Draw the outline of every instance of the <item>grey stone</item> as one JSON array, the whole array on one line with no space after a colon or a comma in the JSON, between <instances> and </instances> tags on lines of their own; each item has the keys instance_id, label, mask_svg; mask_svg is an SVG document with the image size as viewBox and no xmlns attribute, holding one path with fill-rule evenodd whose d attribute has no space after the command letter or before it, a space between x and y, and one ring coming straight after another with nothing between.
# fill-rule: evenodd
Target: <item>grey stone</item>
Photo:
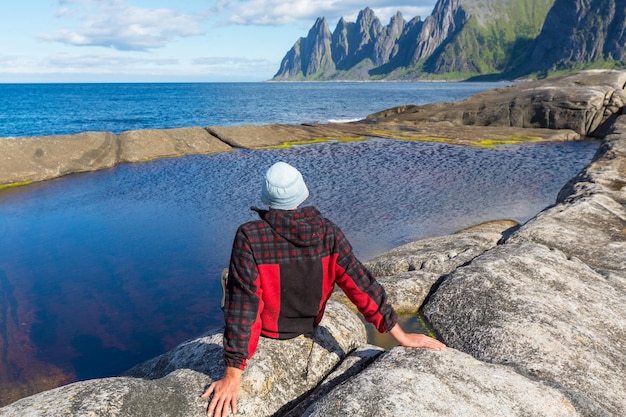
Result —
<instances>
[{"instance_id":1,"label":"grey stone","mask_svg":"<svg viewBox=\"0 0 626 417\"><path fill-rule=\"evenodd\" d=\"M82 134L39 137L0 138L0 185L45 180L73 173L98 170L112 167L116 164L119 152L119 145L116 135L106 132L87 132Z\"/></svg>"},{"instance_id":2,"label":"grey stone","mask_svg":"<svg viewBox=\"0 0 626 417\"><path fill-rule=\"evenodd\" d=\"M325 397L307 409L302 417L324 417L347 416L372 417L421 417L494 416L579 416L569 400L558 390L524 377L508 367L481 362L464 353L451 349L440 352L421 349L412 349L396 347L380 356L372 365L345 383L335 389Z\"/></svg>"},{"instance_id":3,"label":"grey stone","mask_svg":"<svg viewBox=\"0 0 626 417\"><path fill-rule=\"evenodd\" d=\"M508 239L507 242L534 242L558 249L566 254L569 258L575 257L583 261L598 271L621 271L626 270L626 207L607 196L602 194L593 194L586 197L552 207L542 212L528 222Z\"/></svg>"},{"instance_id":4,"label":"grey stone","mask_svg":"<svg viewBox=\"0 0 626 417\"><path fill-rule=\"evenodd\" d=\"M231 147L208 133L205 129L193 127L187 128L156 130L141 130L125 132L118 136L109 132L89 132L73 135L47 136L40 137L0 138L0 185L7 185L47 180L69 174L110 168L122 162L137 162L168 157L230 151Z\"/></svg>"},{"instance_id":5,"label":"grey stone","mask_svg":"<svg viewBox=\"0 0 626 417\"><path fill-rule=\"evenodd\" d=\"M559 193L557 201L562 202L569 201L593 194L603 194L610 197L622 205L626 203L626 139L626 115L619 115L607 130L607 133L600 148L589 165L567 183Z\"/></svg>"},{"instance_id":6,"label":"grey stone","mask_svg":"<svg viewBox=\"0 0 626 417\"><path fill-rule=\"evenodd\" d=\"M447 122L456 125L467 125L562 129L570 129L583 136L593 135L596 130L604 131L604 124L611 123L615 114L619 113L626 103L626 93L623 88L626 83L626 71L608 70L587 70L551 79L519 83L486 91L472 96L465 100L453 103L435 103L422 106L407 107L404 111L392 113L387 111L369 115L366 119L375 120L379 123L400 122L404 123Z\"/></svg>"},{"instance_id":7,"label":"grey stone","mask_svg":"<svg viewBox=\"0 0 626 417\"><path fill-rule=\"evenodd\" d=\"M466 263L493 247L503 238L503 233L519 224L513 221L505 220L488 222L462 230L452 235L429 238L406 244L375 257L366 262L365 266L374 274L385 289L389 300L397 312L405 314L416 314L429 294L433 286L441 276L452 271L457 267ZM336 291L332 296L345 304L349 304L348 298L340 291Z\"/></svg>"},{"instance_id":8,"label":"grey stone","mask_svg":"<svg viewBox=\"0 0 626 417\"><path fill-rule=\"evenodd\" d=\"M623 286L610 281L576 258L570 259L558 250L532 243L506 243L480 256L470 264L454 271L439 287L424 308L425 317L448 346L470 354L481 361L505 365L534 380L539 380L566 393L572 404L584 415L626 415L626 321L626 293Z\"/></svg>"},{"instance_id":9,"label":"grey stone","mask_svg":"<svg viewBox=\"0 0 626 417\"><path fill-rule=\"evenodd\" d=\"M513 234L507 241L514 242L536 242L562 251L569 257L576 257L598 271L605 274L626 270L626 116L619 116L611 128L612 132L604 142L591 163L578 175L565 185L558 195L557 204L543 211Z\"/></svg>"},{"instance_id":10,"label":"grey stone","mask_svg":"<svg viewBox=\"0 0 626 417\"><path fill-rule=\"evenodd\" d=\"M309 406L325 396L334 388L338 386L368 367L384 350L378 346L370 345L364 345L349 354L332 373L322 381L319 385L294 407L279 414L283 417L301 417L305 411Z\"/></svg>"},{"instance_id":11,"label":"grey stone","mask_svg":"<svg viewBox=\"0 0 626 417\"><path fill-rule=\"evenodd\" d=\"M446 274L496 245L503 236L502 233L518 224L512 221L494 221L475 226L450 235L424 239L406 244L384 253L369 260L364 264L375 276L390 276L409 271L421 271L439 274Z\"/></svg>"},{"instance_id":12,"label":"grey stone","mask_svg":"<svg viewBox=\"0 0 626 417\"><path fill-rule=\"evenodd\" d=\"M422 271L412 271L402 273L389 277L382 277L377 279L385 289L389 302L393 305L395 310L400 314L404 314L413 315L417 314L420 308L428 296L434 284L440 279L441 275Z\"/></svg>"}]
</instances>

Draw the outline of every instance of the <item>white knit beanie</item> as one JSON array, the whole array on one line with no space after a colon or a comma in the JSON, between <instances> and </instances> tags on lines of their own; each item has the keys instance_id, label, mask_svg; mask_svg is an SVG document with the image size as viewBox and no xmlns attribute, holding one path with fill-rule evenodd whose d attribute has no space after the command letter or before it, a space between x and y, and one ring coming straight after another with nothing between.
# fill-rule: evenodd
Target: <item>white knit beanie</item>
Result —
<instances>
[{"instance_id":1,"label":"white knit beanie","mask_svg":"<svg viewBox=\"0 0 626 417\"><path fill-rule=\"evenodd\" d=\"M275 209L286 210L294 209L308 198L309 192L301 174L296 168L284 162L277 162L267 170L262 187L261 196L261 200L270 207Z\"/></svg>"}]
</instances>

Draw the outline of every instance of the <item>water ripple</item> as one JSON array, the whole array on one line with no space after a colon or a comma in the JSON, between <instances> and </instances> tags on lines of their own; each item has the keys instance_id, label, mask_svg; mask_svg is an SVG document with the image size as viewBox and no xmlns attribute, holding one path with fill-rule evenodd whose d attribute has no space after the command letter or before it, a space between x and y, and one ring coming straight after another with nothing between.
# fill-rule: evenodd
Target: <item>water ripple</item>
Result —
<instances>
[{"instance_id":1,"label":"water ripple","mask_svg":"<svg viewBox=\"0 0 626 417\"><path fill-rule=\"evenodd\" d=\"M446 234L483 221L506 218L524 222L555 201L559 189L590 161L599 144L590 141L512 146L495 149L481 149L429 143L374 139L361 142L319 144L278 150L240 151L204 156L194 156L119 166L110 170L80 174L18 188L0 191L0 266L4 276L11 278L11 303L19 303L19 325L0 330L18 332L2 338L29 342L29 346L7 346L5 366L32 363L34 368L24 373L46 379L44 362L64 371L69 379L97 377L114 374L221 323L219 273L227 265L234 232L239 224L256 217L247 207L260 204L259 191L264 172L274 161L285 160L301 170L310 190L309 204L315 205L344 230L359 257L364 260L400 244L428 236ZM24 381L2 380L3 387ZM88 354L91 348L97 348L98 360Z\"/></svg>"}]
</instances>

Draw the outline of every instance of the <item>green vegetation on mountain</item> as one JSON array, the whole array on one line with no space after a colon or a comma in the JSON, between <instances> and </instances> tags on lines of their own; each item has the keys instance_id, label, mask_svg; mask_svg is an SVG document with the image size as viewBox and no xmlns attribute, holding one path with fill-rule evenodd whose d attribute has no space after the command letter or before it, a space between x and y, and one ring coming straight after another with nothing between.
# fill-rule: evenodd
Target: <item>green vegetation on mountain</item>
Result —
<instances>
[{"instance_id":1,"label":"green vegetation on mountain","mask_svg":"<svg viewBox=\"0 0 626 417\"><path fill-rule=\"evenodd\" d=\"M287 54L273 80L393 80L510 79L520 77L540 77L565 71L593 68L624 68L626 57L626 5L620 0L438 0L431 15L422 21L418 16L407 23L400 13L393 16L388 26L383 26L372 10L367 8L360 12L356 23L347 22L342 18L332 34L325 19L318 19L306 38L301 38Z\"/></svg>"},{"instance_id":2,"label":"green vegetation on mountain","mask_svg":"<svg viewBox=\"0 0 626 417\"><path fill-rule=\"evenodd\" d=\"M451 70L468 74L478 75L506 73L519 66L528 55L535 39L539 34L546 16L553 4L554 0L539 1L535 0L516 0L506 1L496 0L489 9L489 15L485 16L480 14L480 9L474 9L468 5L464 5L471 16L461 31L454 35L450 41L445 45L442 52L427 58L424 67L424 71L438 74L447 73Z\"/></svg>"}]
</instances>

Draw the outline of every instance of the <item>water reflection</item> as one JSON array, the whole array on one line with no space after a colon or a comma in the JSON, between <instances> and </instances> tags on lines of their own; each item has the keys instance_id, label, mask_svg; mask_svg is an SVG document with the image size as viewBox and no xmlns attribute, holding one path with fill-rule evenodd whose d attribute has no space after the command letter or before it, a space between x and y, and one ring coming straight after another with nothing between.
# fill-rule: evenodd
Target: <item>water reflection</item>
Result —
<instances>
[{"instance_id":1,"label":"water reflection","mask_svg":"<svg viewBox=\"0 0 626 417\"><path fill-rule=\"evenodd\" d=\"M247 151L157 161L68 177L0 192L0 355L0 397L11 399L78 379L113 375L221 323L219 273L227 264L234 231L240 223L256 217L247 207L259 204L260 180L268 166L281 159L301 169L311 192L310 201L344 230L362 260L414 239L449 233L486 220L508 218L524 222L552 202L561 186L591 160L598 144L590 142L509 146L491 150L428 143L370 140L352 143L326 143L283 150Z\"/></svg>"}]
</instances>

